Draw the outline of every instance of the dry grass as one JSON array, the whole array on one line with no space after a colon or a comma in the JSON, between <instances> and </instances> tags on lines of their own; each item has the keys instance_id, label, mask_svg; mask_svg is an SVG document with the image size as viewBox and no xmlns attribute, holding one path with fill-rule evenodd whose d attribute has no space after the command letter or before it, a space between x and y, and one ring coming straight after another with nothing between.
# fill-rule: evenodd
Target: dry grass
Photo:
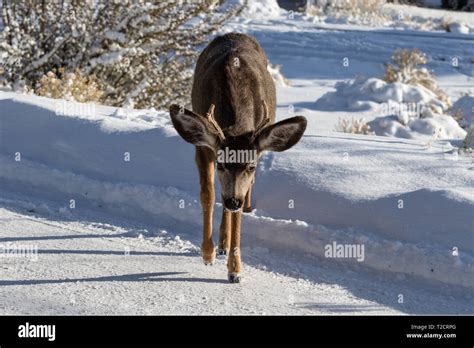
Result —
<instances>
[{"instance_id":1,"label":"dry grass","mask_svg":"<svg viewBox=\"0 0 474 348\"><path fill-rule=\"evenodd\" d=\"M382 12L382 7L386 1L384 0L316 0L316 4L308 6L306 9L306 15L313 17L329 15L338 17L343 16L356 17L367 20L370 18L372 19L387 20L391 18L383 13Z\"/></svg>"},{"instance_id":2,"label":"dry grass","mask_svg":"<svg viewBox=\"0 0 474 348\"><path fill-rule=\"evenodd\" d=\"M426 54L417 49L410 50L406 49L397 49L392 56L392 60L393 64L389 63L386 64L386 71L383 79L389 83L399 82L407 84L423 86L434 93L438 98L440 100L445 103L447 107L451 107L451 102L448 96L439 86L435 78L424 66L427 62Z\"/></svg>"},{"instance_id":3,"label":"dry grass","mask_svg":"<svg viewBox=\"0 0 474 348\"><path fill-rule=\"evenodd\" d=\"M359 119L357 119L353 117L352 119L339 119L339 121L336 127L336 131L341 132L355 134L372 135L375 133L370 130L370 126L368 125L367 124L363 118Z\"/></svg>"},{"instance_id":4,"label":"dry grass","mask_svg":"<svg viewBox=\"0 0 474 348\"><path fill-rule=\"evenodd\" d=\"M62 99L84 103L87 102L100 102L103 92L94 75L84 77L77 68L74 72L65 72L63 68L58 69L57 73L50 71L39 80L35 93L38 95L56 99Z\"/></svg>"},{"instance_id":5,"label":"dry grass","mask_svg":"<svg viewBox=\"0 0 474 348\"><path fill-rule=\"evenodd\" d=\"M441 19L440 23L440 27L447 32L451 31L449 27L452 21L453 20L449 17L445 16Z\"/></svg>"}]
</instances>

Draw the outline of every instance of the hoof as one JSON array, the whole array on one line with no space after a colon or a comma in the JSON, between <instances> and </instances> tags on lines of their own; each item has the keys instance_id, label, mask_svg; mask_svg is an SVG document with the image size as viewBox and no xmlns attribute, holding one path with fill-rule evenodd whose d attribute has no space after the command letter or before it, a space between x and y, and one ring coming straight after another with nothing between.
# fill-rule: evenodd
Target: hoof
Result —
<instances>
[{"instance_id":1,"label":"hoof","mask_svg":"<svg viewBox=\"0 0 474 348\"><path fill-rule=\"evenodd\" d=\"M239 283L241 282L241 278L240 274L236 273L229 273L228 275L228 279L230 283Z\"/></svg>"},{"instance_id":2,"label":"hoof","mask_svg":"<svg viewBox=\"0 0 474 348\"><path fill-rule=\"evenodd\" d=\"M224 257L228 255L228 250L226 249L218 249L217 254L218 257Z\"/></svg>"},{"instance_id":3,"label":"hoof","mask_svg":"<svg viewBox=\"0 0 474 348\"><path fill-rule=\"evenodd\" d=\"M201 251L203 261L206 266L209 265L213 265L215 261L216 257L216 252L214 248L212 252L213 253L207 254Z\"/></svg>"}]
</instances>

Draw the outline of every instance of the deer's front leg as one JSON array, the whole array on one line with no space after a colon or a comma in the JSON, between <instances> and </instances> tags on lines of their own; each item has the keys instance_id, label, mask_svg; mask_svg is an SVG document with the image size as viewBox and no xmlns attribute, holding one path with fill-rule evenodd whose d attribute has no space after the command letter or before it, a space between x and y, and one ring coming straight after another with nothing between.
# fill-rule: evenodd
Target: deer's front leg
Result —
<instances>
[{"instance_id":1,"label":"deer's front leg","mask_svg":"<svg viewBox=\"0 0 474 348\"><path fill-rule=\"evenodd\" d=\"M214 262L216 254L212 239L212 227L213 209L215 200L214 177L214 155L211 150L203 147L196 147L196 162L198 167L200 179L200 197L203 214L203 231L202 254L203 260L206 265Z\"/></svg>"},{"instance_id":2,"label":"deer's front leg","mask_svg":"<svg viewBox=\"0 0 474 348\"><path fill-rule=\"evenodd\" d=\"M231 283L239 283L241 278L240 277L241 266L240 245L240 238L241 216L241 212L239 211L231 214L231 234L230 251L227 264L228 270L228 278Z\"/></svg>"},{"instance_id":3,"label":"deer's front leg","mask_svg":"<svg viewBox=\"0 0 474 348\"><path fill-rule=\"evenodd\" d=\"M231 228L231 212L227 211L223 206L222 220L221 220L219 240L218 254L221 255L227 255L229 251L230 246Z\"/></svg>"}]
</instances>

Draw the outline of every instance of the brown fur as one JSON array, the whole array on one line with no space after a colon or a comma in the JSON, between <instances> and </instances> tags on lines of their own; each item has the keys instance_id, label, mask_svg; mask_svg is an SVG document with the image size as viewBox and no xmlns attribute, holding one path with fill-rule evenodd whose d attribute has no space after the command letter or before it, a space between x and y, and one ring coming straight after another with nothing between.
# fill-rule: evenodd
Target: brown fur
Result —
<instances>
[{"instance_id":1,"label":"brown fur","mask_svg":"<svg viewBox=\"0 0 474 348\"><path fill-rule=\"evenodd\" d=\"M253 131L263 117L262 100L266 101L271 122L275 120L276 96L274 82L267 70L268 60L266 54L254 38L243 34L230 33L214 39L201 54L196 65L192 94L192 101L193 111L202 115L208 111L210 103L216 105L215 119L224 131L230 135L239 135ZM234 65L238 61L238 66Z\"/></svg>"}]
</instances>

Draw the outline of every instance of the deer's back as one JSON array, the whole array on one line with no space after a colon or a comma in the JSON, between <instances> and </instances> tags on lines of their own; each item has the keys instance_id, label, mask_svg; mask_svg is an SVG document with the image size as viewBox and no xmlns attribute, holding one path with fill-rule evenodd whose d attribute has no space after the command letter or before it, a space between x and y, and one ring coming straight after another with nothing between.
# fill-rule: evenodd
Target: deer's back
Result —
<instances>
[{"instance_id":1,"label":"deer's back","mask_svg":"<svg viewBox=\"0 0 474 348\"><path fill-rule=\"evenodd\" d=\"M273 124L275 116L276 93L273 80L267 69L268 60L264 51L254 38L243 34L231 33L215 38L201 54L198 60L195 71L192 94L192 105L195 112L203 115L208 111L210 104L216 104L215 117L221 128L233 127L233 134L241 134L253 130L263 117L262 99L268 105L268 114Z\"/></svg>"}]
</instances>

